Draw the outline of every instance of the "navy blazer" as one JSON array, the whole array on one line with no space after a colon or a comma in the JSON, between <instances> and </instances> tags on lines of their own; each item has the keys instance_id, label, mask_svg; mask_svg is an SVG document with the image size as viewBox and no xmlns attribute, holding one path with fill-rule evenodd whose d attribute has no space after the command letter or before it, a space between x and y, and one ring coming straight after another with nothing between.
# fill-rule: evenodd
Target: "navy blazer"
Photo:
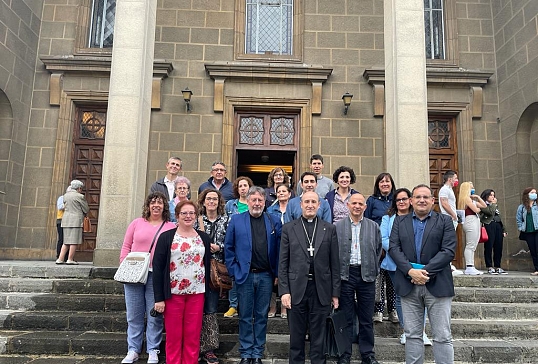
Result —
<instances>
[{"instance_id":1,"label":"navy blazer","mask_svg":"<svg viewBox=\"0 0 538 364\"><path fill-rule=\"evenodd\" d=\"M434 297L449 297L454 296L454 287L450 264L454 257L457 240L451 217L432 211L425 228L422 244L420 262L425 265L424 269L430 274L430 279L425 286ZM389 254L397 265L394 284L396 292L401 296L405 296L409 294L414 286L407 274L412 267L410 262L417 263L413 224L413 213L402 216L397 216L394 221L389 243Z\"/></svg>"},{"instance_id":2,"label":"navy blazer","mask_svg":"<svg viewBox=\"0 0 538 364\"><path fill-rule=\"evenodd\" d=\"M334 224L334 203L335 197L337 190L335 189L333 189L326 194L325 198L329 204L331 216L331 220ZM350 194L352 195L358 193L360 193L352 188L350 188Z\"/></svg>"},{"instance_id":3,"label":"navy blazer","mask_svg":"<svg viewBox=\"0 0 538 364\"><path fill-rule=\"evenodd\" d=\"M244 283L248 276L250 269L252 254L252 231L250 221L250 214L248 211L243 213L232 216L227 228L224 246L224 252L226 265L230 276L234 278L236 283L240 284ZM272 276L278 277L278 270L279 248L281 235L282 225L280 221L276 216L264 213L264 217L267 235L268 255Z\"/></svg>"}]
</instances>

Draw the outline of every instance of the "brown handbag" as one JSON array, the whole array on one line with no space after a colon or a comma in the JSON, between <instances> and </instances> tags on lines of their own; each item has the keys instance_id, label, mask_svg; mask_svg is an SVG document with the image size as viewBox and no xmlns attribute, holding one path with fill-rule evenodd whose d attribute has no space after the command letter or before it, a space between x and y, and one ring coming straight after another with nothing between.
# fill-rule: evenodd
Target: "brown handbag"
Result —
<instances>
[{"instance_id":1,"label":"brown handbag","mask_svg":"<svg viewBox=\"0 0 538 364\"><path fill-rule=\"evenodd\" d=\"M85 216L83 220L83 231L84 233L88 233L92 232L91 223L90 218L87 216Z\"/></svg>"},{"instance_id":2,"label":"brown handbag","mask_svg":"<svg viewBox=\"0 0 538 364\"><path fill-rule=\"evenodd\" d=\"M210 278L209 285L212 290L221 292L229 290L232 288L232 281L229 275L225 264L219 262L215 259L212 258L210 268Z\"/></svg>"}]
</instances>

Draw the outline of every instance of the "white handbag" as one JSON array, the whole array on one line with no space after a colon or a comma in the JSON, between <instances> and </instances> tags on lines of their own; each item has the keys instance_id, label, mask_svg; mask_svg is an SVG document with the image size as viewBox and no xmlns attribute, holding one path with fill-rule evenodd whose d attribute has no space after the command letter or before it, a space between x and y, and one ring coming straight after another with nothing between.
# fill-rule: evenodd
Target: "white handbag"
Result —
<instances>
[{"instance_id":1,"label":"white handbag","mask_svg":"<svg viewBox=\"0 0 538 364\"><path fill-rule=\"evenodd\" d=\"M150 262L150 253L146 252L131 252L123 260L114 276L114 280L122 283L131 284L146 284L147 280Z\"/></svg>"},{"instance_id":2,"label":"white handbag","mask_svg":"<svg viewBox=\"0 0 538 364\"><path fill-rule=\"evenodd\" d=\"M150 253L157 237L165 222L163 222L154 237L152 243L148 252L131 252L124 258L114 276L114 280L126 284L146 284L148 276L150 261Z\"/></svg>"}]
</instances>

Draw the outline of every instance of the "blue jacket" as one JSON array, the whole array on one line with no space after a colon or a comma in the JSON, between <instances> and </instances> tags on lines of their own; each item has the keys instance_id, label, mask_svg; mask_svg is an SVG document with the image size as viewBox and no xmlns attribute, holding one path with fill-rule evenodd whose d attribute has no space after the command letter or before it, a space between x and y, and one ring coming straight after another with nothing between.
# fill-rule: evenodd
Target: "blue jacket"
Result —
<instances>
[{"instance_id":1,"label":"blue jacket","mask_svg":"<svg viewBox=\"0 0 538 364\"><path fill-rule=\"evenodd\" d=\"M297 197L290 199L286 208L286 212L284 215L284 222L286 223L294 220L298 218L302 215L302 212L300 204L301 200L301 196L297 196ZM326 200L320 197L320 201L321 203L317 213L317 216L327 222L332 223L332 216L329 204Z\"/></svg>"},{"instance_id":2,"label":"blue jacket","mask_svg":"<svg viewBox=\"0 0 538 364\"><path fill-rule=\"evenodd\" d=\"M331 222L333 222L334 216L333 218L334 202L336 193L336 189L333 189L326 194L325 198L329 204L331 216ZM350 194L352 195L358 193L360 193L352 188L350 190Z\"/></svg>"},{"instance_id":3,"label":"blue jacket","mask_svg":"<svg viewBox=\"0 0 538 364\"><path fill-rule=\"evenodd\" d=\"M250 272L250 267L252 255L252 231L250 221L250 212L232 215L226 233L224 248L225 261L229 273L236 283L241 284L245 282ZM276 216L264 213L264 217L267 234L268 255L272 273L275 278L278 274L279 247L281 235L282 225L280 221Z\"/></svg>"},{"instance_id":4,"label":"blue jacket","mask_svg":"<svg viewBox=\"0 0 538 364\"><path fill-rule=\"evenodd\" d=\"M223 196L223 197L226 202L233 199L234 197L233 186L231 182L226 178L225 178L223 183L220 188L219 191ZM209 179L200 186L198 190L198 194L199 194L206 189L211 189L216 190L216 188L213 183L213 177L210 177Z\"/></svg>"},{"instance_id":5,"label":"blue jacket","mask_svg":"<svg viewBox=\"0 0 538 364\"><path fill-rule=\"evenodd\" d=\"M519 231L525 232L526 226L526 220L528 211L527 211L526 207L522 204L521 203L518 207L516 214L516 220L518 228L518 232ZM535 230L538 231L538 206L536 202L535 201L531 207L531 209L533 220Z\"/></svg>"},{"instance_id":6,"label":"blue jacket","mask_svg":"<svg viewBox=\"0 0 538 364\"><path fill-rule=\"evenodd\" d=\"M390 271L396 271L396 265L395 263L388 253L389 247L389 240L392 228L393 223L396 216L396 214L391 216L387 215L383 216L380 228L382 240L382 247L387 253L381 263L381 268Z\"/></svg>"},{"instance_id":7,"label":"blue jacket","mask_svg":"<svg viewBox=\"0 0 538 364\"><path fill-rule=\"evenodd\" d=\"M376 196L372 195L366 200L367 207L364 213L364 216L374 221L379 225L381 224L382 217L387 214L387 212L390 207L393 197L391 192L388 196Z\"/></svg>"}]
</instances>

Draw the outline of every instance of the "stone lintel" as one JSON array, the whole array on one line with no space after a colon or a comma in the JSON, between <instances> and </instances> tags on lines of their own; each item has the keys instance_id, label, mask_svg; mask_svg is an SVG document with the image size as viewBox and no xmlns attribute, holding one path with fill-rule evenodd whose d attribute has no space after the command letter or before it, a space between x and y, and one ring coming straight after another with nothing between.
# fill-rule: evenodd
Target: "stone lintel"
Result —
<instances>
[{"instance_id":1,"label":"stone lintel","mask_svg":"<svg viewBox=\"0 0 538 364\"><path fill-rule=\"evenodd\" d=\"M482 86L486 85L493 73L477 70L469 70L446 68L427 68L426 77L428 86L439 85L450 85L463 87L469 87L472 97L472 106L473 118L482 118L483 91ZM384 116L384 100L385 94L384 90L385 78L385 70L382 68L371 68L364 71L363 76L368 83L374 87L374 116Z\"/></svg>"},{"instance_id":2,"label":"stone lintel","mask_svg":"<svg viewBox=\"0 0 538 364\"><path fill-rule=\"evenodd\" d=\"M50 105L59 105L59 96L62 90L61 83L61 78L59 81L57 75L62 74L104 74L110 77L111 64L112 56L68 55L66 56L44 56L40 57L47 71L51 72L50 85ZM161 88L162 80L170 75L173 69L173 64L164 60L155 60L153 63L153 77L152 86L153 92L157 92L157 95L152 95L152 109L160 109L161 101Z\"/></svg>"},{"instance_id":3,"label":"stone lintel","mask_svg":"<svg viewBox=\"0 0 538 364\"><path fill-rule=\"evenodd\" d=\"M233 62L213 62L205 64L206 70L210 77L215 80L214 91L214 111L223 111L224 105L224 84L227 79L254 82L263 81L301 83L312 83L312 114L321 114L321 105L322 85L329 77L332 73L332 68L326 68L322 66L298 64L293 63Z\"/></svg>"}]
</instances>

